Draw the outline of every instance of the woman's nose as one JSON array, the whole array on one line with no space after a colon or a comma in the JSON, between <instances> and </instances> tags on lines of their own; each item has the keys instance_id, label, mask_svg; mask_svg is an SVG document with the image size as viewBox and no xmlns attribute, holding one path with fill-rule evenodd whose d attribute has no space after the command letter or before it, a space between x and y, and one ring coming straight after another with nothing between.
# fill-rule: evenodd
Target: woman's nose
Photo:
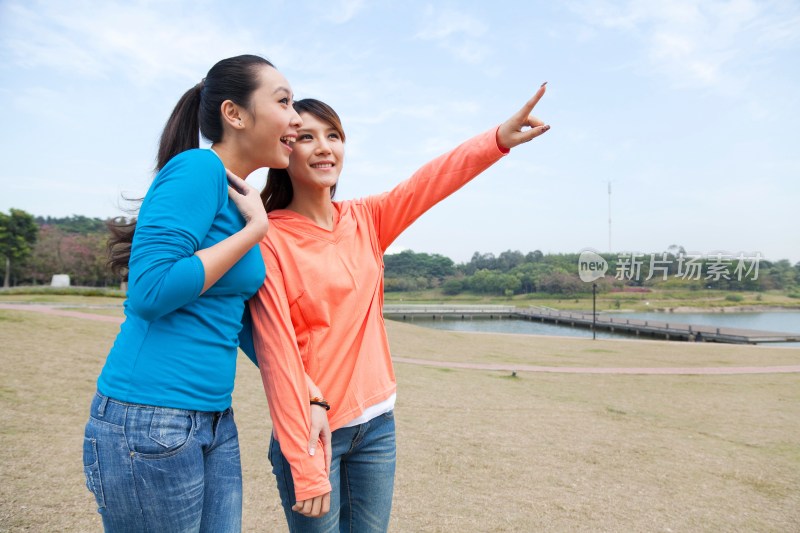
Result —
<instances>
[{"instance_id":1,"label":"woman's nose","mask_svg":"<svg viewBox=\"0 0 800 533\"><path fill-rule=\"evenodd\" d=\"M292 108L293 115L291 118L290 123L293 127L298 128L302 126L303 122L303 121L299 114Z\"/></svg>"},{"instance_id":2,"label":"woman's nose","mask_svg":"<svg viewBox=\"0 0 800 533\"><path fill-rule=\"evenodd\" d=\"M330 153L331 151L329 142L324 138L322 138L319 142L318 146L317 147L317 152L320 153Z\"/></svg>"}]
</instances>

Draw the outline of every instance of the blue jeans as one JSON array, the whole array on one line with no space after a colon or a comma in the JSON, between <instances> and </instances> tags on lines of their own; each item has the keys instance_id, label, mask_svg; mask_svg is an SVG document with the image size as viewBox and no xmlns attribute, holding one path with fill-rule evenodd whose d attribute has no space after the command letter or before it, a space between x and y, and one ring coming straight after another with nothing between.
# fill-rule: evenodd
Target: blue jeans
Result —
<instances>
[{"instance_id":1,"label":"blue jeans","mask_svg":"<svg viewBox=\"0 0 800 533\"><path fill-rule=\"evenodd\" d=\"M123 403L104 396L98 392L93 399L89 420L85 429L83 459L87 486L95 497L105 530L111 532L203 532L224 533L241 531L242 486L238 435L231 408L221 412L203 412Z\"/></svg>"},{"instance_id":2,"label":"blue jeans","mask_svg":"<svg viewBox=\"0 0 800 533\"><path fill-rule=\"evenodd\" d=\"M330 511L321 518L310 518L290 510L296 501L290 465L281 452L279 442L272 437L269 449L269 459L272 465L290 533L318 533L349 532L366 533L387 531L391 510L396 460L395 425L393 412L391 411L358 426L338 429L332 433L332 458L330 480L332 486Z\"/></svg>"}]
</instances>

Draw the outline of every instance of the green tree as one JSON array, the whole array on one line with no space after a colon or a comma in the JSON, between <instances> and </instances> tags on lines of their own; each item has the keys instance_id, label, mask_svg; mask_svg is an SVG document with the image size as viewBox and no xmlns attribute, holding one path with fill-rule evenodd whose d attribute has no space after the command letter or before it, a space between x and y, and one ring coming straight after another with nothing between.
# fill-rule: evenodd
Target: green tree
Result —
<instances>
[{"instance_id":1,"label":"green tree","mask_svg":"<svg viewBox=\"0 0 800 533\"><path fill-rule=\"evenodd\" d=\"M497 259L496 266L497 269L503 272L509 272L509 271L525 262L525 256L519 251L508 250L501 253Z\"/></svg>"},{"instance_id":2,"label":"green tree","mask_svg":"<svg viewBox=\"0 0 800 533\"><path fill-rule=\"evenodd\" d=\"M416 253L410 250L406 250L396 254L389 254L384 256L385 278L426 278L425 286L430 285L432 281L440 282L446 277L455 274L454 262L449 258L438 254Z\"/></svg>"},{"instance_id":3,"label":"green tree","mask_svg":"<svg viewBox=\"0 0 800 533\"><path fill-rule=\"evenodd\" d=\"M442 285L442 290L443 294L448 295L456 295L462 292L465 287L465 283L462 278L453 278L446 280Z\"/></svg>"},{"instance_id":4,"label":"green tree","mask_svg":"<svg viewBox=\"0 0 800 533\"><path fill-rule=\"evenodd\" d=\"M13 268L19 268L31 254L32 248L36 241L38 230L34 217L22 210L11 208L8 214L0 212L0 258L3 258L5 265L5 271L3 287L9 287Z\"/></svg>"},{"instance_id":5,"label":"green tree","mask_svg":"<svg viewBox=\"0 0 800 533\"><path fill-rule=\"evenodd\" d=\"M492 283L493 273L487 269L480 269L468 278L469 288L473 291L479 293L490 293L492 289Z\"/></svg>"},{"instance_id":6,"label":"green tree","mask_svg":"<svg viewBox=\"0 0 800 533\"><path fill-rule=\"evenodd\" d=\"M539 249L533 251L528 253L525 257L525 261L529 263L539 262L543 259L544 255Z\"/></svg>"},{"instance_id":7,"label":"green tree","mask_svg":"<svg viewBox=\"0 0 800 533\"><path fill-rule=\"evenodd\" d=\"M498 266L496 265L497 261L493 253L486 253L482 254L476 251L473 255L469 263L465 264L463 267L463 272L470 276L481 270L493 270Z\"/></svg>"},{"instance_id":8,"label":"green tree","mask_svg":"<svg viewBox=\"0 0 800 533\"><path fill-rule=\"evenodd\" d=\"M520 288L521 292L526 293L538 292L540 285L542 276L551 273L554 267L540 262L533 263L527 262L513 269L510 273L517 277L521 283Z\"/></svg>"}]
</instances>

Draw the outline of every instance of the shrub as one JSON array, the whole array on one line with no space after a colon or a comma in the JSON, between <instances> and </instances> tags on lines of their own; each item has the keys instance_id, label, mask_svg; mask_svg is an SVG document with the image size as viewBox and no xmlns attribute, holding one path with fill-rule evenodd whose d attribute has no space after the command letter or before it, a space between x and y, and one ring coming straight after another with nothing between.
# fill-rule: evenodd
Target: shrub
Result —
<instances>
[{"instance_id":1,"label":"shrub","mask_svg":"<svg viewBox=\"0 0 800 533\"><path fill-rule=\"evenodd\" d=\"M456 295L460 293L464 290L464 284L462 280L454 278L451 278L444 282L442 286L442 290L443 294L448 295Z\"/></svg>"}]
</instances>

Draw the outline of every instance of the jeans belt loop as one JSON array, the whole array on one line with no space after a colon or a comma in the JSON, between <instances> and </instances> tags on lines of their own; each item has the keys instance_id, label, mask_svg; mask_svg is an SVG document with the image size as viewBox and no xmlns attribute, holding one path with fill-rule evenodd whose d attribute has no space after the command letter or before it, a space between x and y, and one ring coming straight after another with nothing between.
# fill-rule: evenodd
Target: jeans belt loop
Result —
<instances>
[{"instance_id":1,"label":"jeans belt loop","mask_svg":"<svg viewBox=\"0 0 800 533\"><path fill-rule=\"evenodd\" d=\"M105 412L106 406L108 401L108 397L103 395L97 411L99 417L103 417Z\"/></svg>"}]
</instances>

